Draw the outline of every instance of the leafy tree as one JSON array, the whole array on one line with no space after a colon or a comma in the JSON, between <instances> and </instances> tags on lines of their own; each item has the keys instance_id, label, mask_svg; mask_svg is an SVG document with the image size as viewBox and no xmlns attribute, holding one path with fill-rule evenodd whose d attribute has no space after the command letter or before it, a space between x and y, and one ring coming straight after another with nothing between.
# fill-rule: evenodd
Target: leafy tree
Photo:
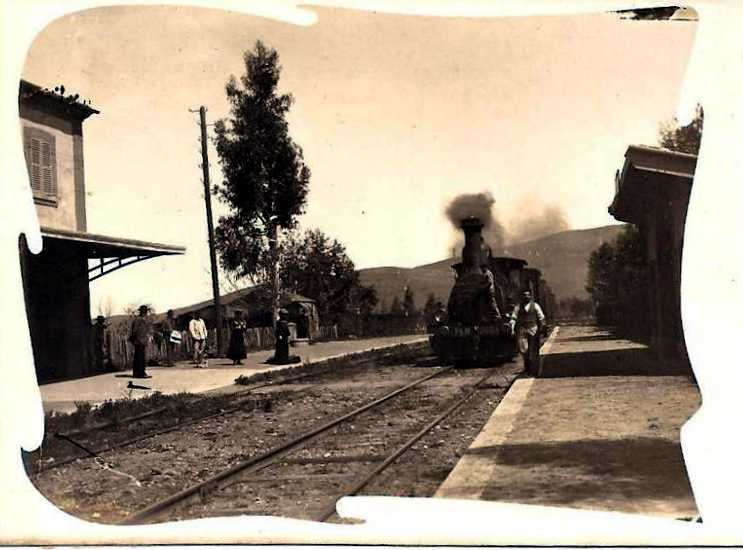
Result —
<instances>
[{"instance_id":1,"label":"leafy tree","mask_svg":"<svg viewBox=\"0 0 743 550\"><path fill-rule=\"evenodd\" d=\"M545 314L549 319L553 319L558 309L557 300L554 293L549 285L544 278L540 277L538 285L539 285L539 290L541 305Z\"/></svg>"},{"instance_id":2,"label":"leafy tree","mask_svg":"<svg viewBox=\"0 0 743 550\"><path fill-rule=\"evenodd\" d=\"M404 315L408 317L412 317L416 315L417 311L416 309L414 292L410 287L406 286L404 290L403 302L402 307Z\"/></svg>"},{"instance_id":3,"label":"leafy tree","mask_svg":"<svg viewBox=\"0 0 743 550\"><path fill-rule=\"evenodd\" d=\"M614 265L617 302L615 307L616 313L616 323L633 335L640 336L649 334L648 283L649 276L645 250L645 241L638 228L633 225L627 225L624 232L617 237L615 248Z\"/></svg>"},{"instance_id":4,"label":"leafy tree","mask_svg":"<svg viewBox=\"0 0 743 550\"><path fill-rule=\"evenodd\" d=\"M570 308L571 315L576 318L587 318L591 316L593 312L593 308L590 299L582 299L575 297L571 303Z\"/></svg>"},{"instance_id":5,"label":"leafy tree","mask_svg":"<svg viewBox=\"0 0 743 550\"><path fill-rule=\"evenodd\" d=\"M704 115L702 107L697 104L695 118L687 126L678 126L677 120L661 124L659 142L661 146L667 149L679 152L693 154L697 155L700 147L703 129Z\"/></svg>"},{"instance_id":6,"label":"leafy tree","mask_svg":"<svg viewBox=\"0 0 743 550\"><path fill-rule=\"evenodd\" d=\"M362 317L367 317L372 314L379 302L376 289L373 285L369 286L365 286L360 284L353 287L351 293L351 303Z\"/></svg>"},{"instance_id":7,"label":"leafy tree","mask_svg":"<svg viewBox=\"0 0 743 550\"><path fill-rule=\"evenodd\" d=\"M649 318L647 288L648 270L643 238L639 230L634 225L626 225L623 232L618 236L614 244L604 243L592 253L589 259L589 268L586 289L594 303L597 323L604 325L615 325L629 334L641 338L648 335Z\"/></svg>"},{"instance_id":8,"label":"leafy tree","mask_svg":"<svg viewBox=\"0 0 743 550\"><path fill-rule=\"evenodd\" d=\"M431 319L438 309L438 302L433 292L430 292L428 296L423 308L423 312L425 319Z\"/></svg>"},{"instance_id":9,"label":"leafy tree","mask_svg":"<svg viewBox=\"0 0 743 550\"><path fill-rule=\"evenodd\" d=\"M216 122L214 139L223 175L223 182L215 188L220 199L230 207L230 214L220 218L216 232L216 245L223 269L248 278L255 284L271 282L274 315L278 305L278 289L279 236L280 230L293 228L306 203L311 170L304 163L301 148L295 144L289 135L286 117L293 102L292 95L277 92L281 69L277 52L257 40L253 50L244 54L246 74L238 80L232 75L226 86L226 95L231 107L229 116Z\"/></svg>"},{"instance_id":10,"label":"leafy tree","mask_svg":"<svg viewBox=\"0 0 743 550\"><path fill-rule=\"evenodd\" d=\"M607 305L612 304L615 300L614 261L615 254L614 245L607 243L603 243L600 247L592 252L589 258L588 265L589 266L586 286L586 290L591 297L597 308L605 304Z\"/></svg>"},{"instance_id":11,"label":"leafy tree","mask_svg":"<svg viewBox=\"0 0 743 550\"><path fill-rule=\"evenodd\" d=\"M574 319L586 319L592 316L594 308L590 299L582 299L576 296L571 296L559 302L559 311L562 316Z\"/></svg>"},{"instance_id":12,"label":"leafy tree","mask_svg":"<svg viewBox=\"0 0 743 550\"><path fill-rule=\"evenodd\" d=\"M329 237L319 230L313 229L286 239L282 251L281 285L286 288L316 300L320 315L324 322L338 323L346 313L361 313L368 314L375 306L377 302L376 292L373 288L361 286L358 273L353 263L346 253L345 247L336 240Z\"/></svg>"},{"instance_id":13,"label":"leafy tree","mask_svg":"<svg viewBox=\"0 0 743 550\"><path fill-rule=\"evenodd\" d=\"M397 315L402 316L403 314L403 309L402 305L398 296L394 296L394 297L389 309L389 313L393 315Z\"/></svg>"}]
</instances>

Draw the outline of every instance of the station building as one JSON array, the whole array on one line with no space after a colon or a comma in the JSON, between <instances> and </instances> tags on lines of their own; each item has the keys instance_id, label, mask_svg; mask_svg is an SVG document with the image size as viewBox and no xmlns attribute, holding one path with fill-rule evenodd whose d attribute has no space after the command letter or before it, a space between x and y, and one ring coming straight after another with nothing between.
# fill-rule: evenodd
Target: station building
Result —
<instances>
[{"instance_id":1,"label":"station building","mask_svg":"<svg viewBox=\"0 0 743 550\"><path fill-rule=\"evenodd\" d=\"M184 247L92 234L87 232L83 145L83 121L100 112L76 96L65 96L63 87L59 92L45 89L26 81L20 81L19 112L25 157L43 241L43 251L37 255L31 254L22 235L19 244L26 308L38 381L43 382L80 377L93 374L89 283L113 271L134 263L159 256L184 254Z\"/></svg>"},{"instance_id":2,"label":"station building","mask_svg":"<svg viewBox=\"0 0 743 550\"><path fill-rule=\"evenodd\" d=\"M617 173L615 197L608 211L617 220L634 224L644 239L649 275L649 309L651 333L651 345L658 359L658 369L670 373L692 373L686 350L681 315L680 283L681 279L681 263L686 215L698 156L653 147L633 145L626 150L623 169Z\"/></svg>"}]
</instances>

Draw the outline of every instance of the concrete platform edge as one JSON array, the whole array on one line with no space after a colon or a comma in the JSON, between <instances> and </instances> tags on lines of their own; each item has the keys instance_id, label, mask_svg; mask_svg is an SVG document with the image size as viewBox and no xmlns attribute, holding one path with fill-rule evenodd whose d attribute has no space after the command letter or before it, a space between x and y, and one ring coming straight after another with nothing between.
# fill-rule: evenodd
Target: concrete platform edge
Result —
<instances>
[{"instance_id":1,"label":"concrete platform edge","mask_svg":"<svg viewBox=\"0 0 743 550\"><path fill-rule=\"evenodd\" d=\"M311 366L316 367L335 362L345 360L356 360L361 359L376 352L392 351L398 348L404 348L423 343L428 341L428 337L412 340L408 342L396 343L364 349L348 353L342 353L331 356L321 358L314 361L303 361L299 363L279 366L277 366L266 371L262 371L246 375L243 375L246 379L257 378L268 373L276 373L294 369L298 370L302 368ZM209 391L219 391L220 388L216 388Z\"/></svg>"},{"instance_id":2,"label":"concrete platform edge","mask_svg":"<svg viewBox=\"0 0 743 550\"><path fill-rule=\"evenodd\" d=\"M482 430L434 495L435 498L479 499L497 464L489 457L478 456L477 449L502 445L506 440L533 384L534 378L516 380L503 400L497 407L485 426L498 426L495 430L486 429Z\"/></svg>"}]
</instances>

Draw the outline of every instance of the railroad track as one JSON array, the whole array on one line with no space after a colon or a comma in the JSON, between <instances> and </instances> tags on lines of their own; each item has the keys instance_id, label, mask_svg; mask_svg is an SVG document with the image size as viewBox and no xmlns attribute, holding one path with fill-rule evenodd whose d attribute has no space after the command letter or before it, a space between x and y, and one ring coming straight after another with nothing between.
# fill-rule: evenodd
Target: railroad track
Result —
<instances>
[{"instance_id":1,"label":"railroad track","mask_svg":"<svg viewBox=\"0 0 743 550\"><path fill-rule=\"evenodd\" d=\"M321 441L360 415L380 408L394 398L409 392L430 380L452 371L454 367L445 367L393 390L355 409L272 448L256 456L240 462L211 476L207 479L191 485L169 496L154 502L123 520L121 524L135 524L147 522L167 515L171 518L190 506L198 508L211 500L227 499L231 502L233 497L225 490L257 480L269 480L301 481L306 475L285 476L281 477L266 475L265 471L273 467L281 467L293 462L298 463L312 464L314 460L295 456L299 452L310 448L311 444ZM376 463L371 467L355 476L353 482L345 484L341 491L332 491L319 511L312 515L312 520L325 521L334 516L336 501L343 497L358 494L416 443L474 397L490 378L499 373L499 369L493 369L473 383L462 387L464 394L453 399L447 399L443 407L437 406L429 413L428 421L383 456L370 453L345 458L336 456L338 463L357 461ZM233 508L219 510L218 515L250 513L250 508ZM314 463L325 464L333 462L333 457L327 456ZM376 433L376 438L387 438L389 433ZM214 515L205 511L200 511L193 516ZM384 420L384 415L377 410L378 418ZM516 378L514 374L508 381L508 386ZM347 476L334 476L343 481ZM264 473L262 479L257 476L258 472ZM342 432L335 437L344 437Z\"/></svg>"},{"instance_id":2,"label":"railroad track","mask_svg":"<svg viewBox=\"0 0 743 550\"><path fill-rule=\"evenodd\" d=\"M288 453L338 425L402 393L426 381L452 369L452 367L447 367L418 379L392 391L333 420L302 434L255 457L240 462L200 482L194 484L174 494L155 502L143 509L131 515L120 523L125 524L133 524L142 523L176 506L180 505L193 496L203 496L208 492L213 492L219 488L219 484L227 481L240 474L245 475L258 471L274 463Z\"/></svg>"},{"instance_id":3,"label":"railroad track","mask_svg":"<svg viewBox=\"0 0 743 550\"><path fill-rule=\"evenodd\" d=\"M250 404L256 404L253 399L241 400L240 398L253 394L256 390L298 382L315 377L321 377L332 372L328 367L315 371L307 372L265 381L260 381L245 388L228 394L230 399L237 399L236 403L226 408L221 408L210 414L206 414L183 421L177 421L173 425L157 429L114 443L98 447L93 447L85 441L86 436L112 428L119 429L125 426L146 421L173 410L169 406L158 407L149 411L121 419L101 422L81 428L52 434L46 434L45 438L51 435L55 438L66 442L80 451L79 453L35 469L32 473L32 478L85 458L98 459L103 454L205 421L234 413L243 409ZM343 369L345 374L354 370L362 370L379 359L371 357L359 360L352 365ZM199 396L194 399L191 405L206 402L214 396Z\"/></svg>"}]
</instances>

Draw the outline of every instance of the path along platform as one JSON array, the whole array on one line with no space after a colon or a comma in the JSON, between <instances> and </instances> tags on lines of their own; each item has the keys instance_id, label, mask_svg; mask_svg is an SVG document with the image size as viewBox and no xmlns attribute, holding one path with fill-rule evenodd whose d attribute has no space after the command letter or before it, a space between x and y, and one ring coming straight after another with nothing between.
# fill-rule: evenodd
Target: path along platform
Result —
<instances>
[{"instance_id":1,"label":"path along platform","mask_svg":"<svg viewBox=\"0 0 743 550\"><path fill-rule=\"evenodd\" d=\"M599 510L678 518L691 518L697 514L680 447L680 427L698 408L701 402L697 387L686 376L653 376L649 350L638 344L615 338L592 327L561 326L543 346L543 375L551 378L524 378L516 381L474 442L436 493L435 497L482 500Z\"/></svg>"},{"instance_id":2,"label":"path along platform","mask_svg":"<svg viewBox=\"0 0 743 550\"><path fill-rule=\"evenodd\" d=\"M145 379L134 379L131 370L97 375L85 378L41 385L40 390L45 411L70 412L76 410L76 402L86 402L94 405L110 400L145 397L157 391L167 395L184 392L199 393L221 391L232 387L235 379L242 375L247 376L294 367L299 365L271 365L264 362L274 354L269 350L249 352L242 366L233 366L230 359L210 359L208 368L196 368L191 361L182 361L171 367L147 367L147 372L153 378ZM339 358L353 354L370 352L400 345L427 341L427 336L416 335L317 343L312 345L292 348L292 353L302 357L302 365ZM149 389L127 389L129 382Z\"/></svg>"}]
</instances>

